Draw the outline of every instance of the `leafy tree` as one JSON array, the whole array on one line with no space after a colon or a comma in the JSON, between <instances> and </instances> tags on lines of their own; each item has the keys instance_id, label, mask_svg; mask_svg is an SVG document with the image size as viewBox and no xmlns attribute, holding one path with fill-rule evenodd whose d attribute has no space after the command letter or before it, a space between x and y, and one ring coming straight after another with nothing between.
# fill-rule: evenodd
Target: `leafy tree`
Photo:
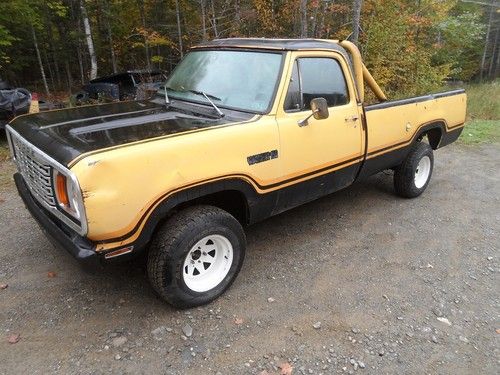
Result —
<instances>
[{"instance_id":1,"label":"leafy tree","mask_svg":"<svg viewBox=\"0 0 500 375\"><path fill-rule=\"evenodd\" d=\"M391 98L412 95L439 89L444 79L469 80L479 76L481 70L494 78L500 67L500 13L490 11L499 1L481 0L484 5L454 0L225 0L9 0L0 2L0 65L2 77L17 85L54 92L76 90L94 74L97 66L101 75L128 69L157 68L170 72L190 46L207 39L231 37L271 37L290 38L307 37L357 40L369 68Z\"/></svg>"}]
</instances>

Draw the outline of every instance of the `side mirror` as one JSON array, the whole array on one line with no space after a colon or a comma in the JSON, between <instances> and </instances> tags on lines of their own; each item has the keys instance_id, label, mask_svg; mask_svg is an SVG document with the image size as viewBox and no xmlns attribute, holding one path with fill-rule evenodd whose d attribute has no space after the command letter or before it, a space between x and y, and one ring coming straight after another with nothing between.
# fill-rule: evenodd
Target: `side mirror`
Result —
<instances>
[{"instance_id":1,"label":"side mirror","mask_svg":"<svg viewBox=\"0 0 500 375\"><path fill-rule=\"evenodd\" d=\"M301 127L308 125L308 120L313 116L316 120L320 120L327 119L329 116L328 105L326 99L322 98L315 98L311 100L310 105L312 112L308 117L304 119L299 121L298 124Z\"/></svg>"}]
</instances>

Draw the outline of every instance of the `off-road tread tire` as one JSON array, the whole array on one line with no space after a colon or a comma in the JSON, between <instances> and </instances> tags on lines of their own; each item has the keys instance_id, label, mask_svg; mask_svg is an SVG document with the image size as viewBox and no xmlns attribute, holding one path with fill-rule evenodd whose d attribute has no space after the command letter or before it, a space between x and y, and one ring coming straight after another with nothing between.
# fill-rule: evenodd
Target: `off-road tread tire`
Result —
<instances>
[{"instance_id":1,"label":"off-road tread tire","mask_svg":"<svg viewBox=\"0 0 500 375\"><path fill-rule=\"evenodd\" d=\"M397 194L402 197L407 198L414 198L420 196L426 189L431 179L432 175L434 162L433 151L430 145L424 142L418 142L413 145L411 150L401 165L394 170L394 187ZM420 160L425 156L429 156L431 163L431 167L429 176L424 186L417 188L414 181L415 172Z\"/></svg>"},{"instance_id":2,"label":"off-road tread tire","mask_svg":"<svg viewBox=\"0 0 500 375\"><path fill-rule=\"evenodd\" d=\"M234 217L227 212L217 207L200 205L186 208L170 218L160 227L152 241L148 256L147 266L148 278L155 292L164 300L175 307L183 309L206 304L220 296L224 291L228 289L236 277L240 270L245 256L246 240L245 234L241 225ZM218 286L204 293L194 292L185 285L182 279L182 265L187 253L195 243L205 236L214 233L222 234L229 239L233 247L233 263L227 276Z\"/></svg>"}]
</instances>

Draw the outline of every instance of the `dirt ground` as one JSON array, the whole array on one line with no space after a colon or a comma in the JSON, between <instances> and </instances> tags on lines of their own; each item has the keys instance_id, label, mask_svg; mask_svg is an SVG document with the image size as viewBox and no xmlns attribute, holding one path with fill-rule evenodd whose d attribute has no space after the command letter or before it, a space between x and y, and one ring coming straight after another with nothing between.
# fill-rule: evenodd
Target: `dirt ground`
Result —
<instances>
[{"instance_id":1,"label":"dirt ground","mask_svg":"<svg viewBox=\"0 0 500 375\"><path fill-rule=\"evenodd\" d=\"M248 229L248 252L242 271L231 289L218 300L207 306L186 311L177 311L157 299L148 285L143 266L126 264L110 267L96 275L85 273L67 254L52 247L23 206L8 176L13 169L9 162L0 163L0 284L8 284L7 289L0 289L0 374L40 373L83 374L120 373L211 374L279 374L286 363L293 367L293 374L363 373L370 374L497 374L500 367L499 271L500 225L500 144L469 147L453 145L436 152L436 164L432 181L423 196L411 201L393 195L392 176L382 173L341 192L270 219ZM21 336L17 343L9 344L7 339L16 333Z\"/></svg>"}]
</instances>

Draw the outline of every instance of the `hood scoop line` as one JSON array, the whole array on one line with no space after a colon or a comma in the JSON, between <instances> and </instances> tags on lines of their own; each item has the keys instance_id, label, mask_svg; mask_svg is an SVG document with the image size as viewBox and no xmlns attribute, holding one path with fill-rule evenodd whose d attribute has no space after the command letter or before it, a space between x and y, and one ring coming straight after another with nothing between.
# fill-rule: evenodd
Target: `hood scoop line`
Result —
<instances>
[{"instance_id":1,"label":"hood scoop line","mask_svg":"<svg viewBox=\"0 0 500 375\"><path fill-rule=\"evenodd\" d=\"M176 119L199 119L199 118L192 116L185 115L177 116L177 113L167 112L165 113L157 113L133 118L112 120L105 123L101 123L75 128L70 129L69 133L75 136L97 132L127 127L142 125L155 122Z\"/></svg>"},{"instance_id":2,"label":"hood scoop line","mask_svg":"<svg viewBox=\"0 0 500 375\"><path fill-rule=\"evenodd\" d=\"M154 111L151 107L147 109L127 112L122 112L105 115L90 117L66 121L44 126L39 127L39 130L43 130L61 126L68 125L80 122L96 120L104 119L109 118L118 117L137 114Z\"/></svg>"}]
</instances>

